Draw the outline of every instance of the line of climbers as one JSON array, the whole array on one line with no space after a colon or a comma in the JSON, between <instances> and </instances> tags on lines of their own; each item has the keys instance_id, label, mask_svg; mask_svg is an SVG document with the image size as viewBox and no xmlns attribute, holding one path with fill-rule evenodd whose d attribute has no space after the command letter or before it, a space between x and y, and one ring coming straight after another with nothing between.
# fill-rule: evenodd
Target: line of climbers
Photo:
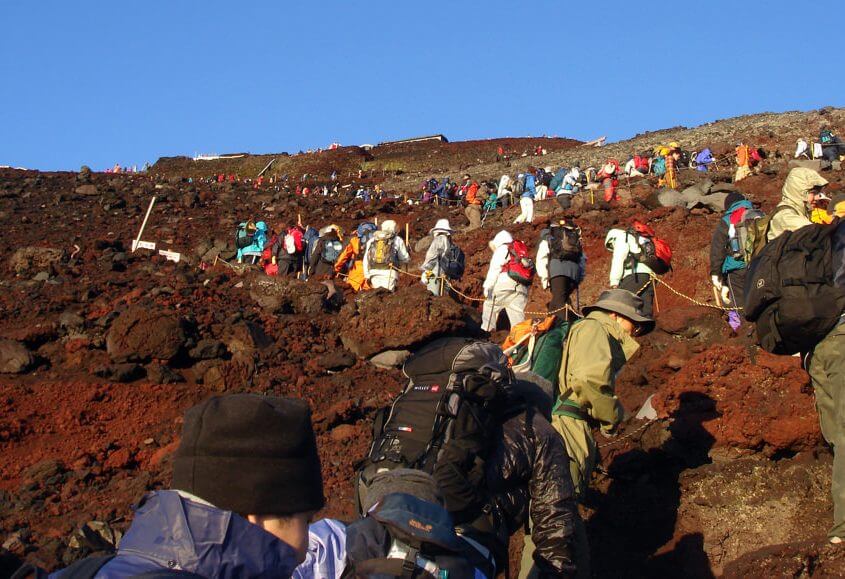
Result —
<instances>
[{"instance_id":1,"label":"line of climbers","mask_svg":"<svg viewBox=\"0 0 845 579\"><path fill-rule=\"evenodd\" d=\"M55 577L70 579L130 576L339 578L361 576L491 578L508 571L508 540L518 528L526 530L519 577L589 577L589 543L576 505L583 500L600 453L593 430L612 439L626 414L615 391L616 377L639 348L637 339L653 330L651 279L671 268L671 248L645 223L609 230L604 243L612 254L609 288L576 316L565 307L587 271L578 224L565 218L541 232L536 257L507 231L499 231L489 244L492 255L484 284L483 326L493 332L503 311L510 320L510 331L502 346L472 338L439 338L418 349L403 364L407 385L392 403L375 414L369 451L357 465L354 479L356 518L347 524L334 519L310 520L325 503L319 459L308 406L304 401L245 394L214 397L187 412L174 462L173 489L149 493L142 501L132 524L115 554L85 559ZM824 436L834 449L832 488L835 520L828 537L833 545L845 540L845 408L841 403L845 374L845 194L825 195L826 180L813 170L801 167L789 171L776 211L766 216L739 192L728 194L711 245L711 278L721 300L742 305L745 320L755 323L761 347L776 354L801 355L812 381ZM410 257L393 221L360 226L344 248L340 228L330 225L308 241L302 231L302 264L315 276L326 246L334 246L320 272L335 273L341 256L361 260L362 286L394 288L396 267ZM463 255L451 240L453 229L444 218L433 227L420 278L433 293L446 293L437 280ZM537 320L525 320L528 289L535 276L552 293L549 306L556 314ZM266 232L266 225L256 222L252 233ZM269 264L283 267L270 251Z\"/></svg>"}]
</instances>

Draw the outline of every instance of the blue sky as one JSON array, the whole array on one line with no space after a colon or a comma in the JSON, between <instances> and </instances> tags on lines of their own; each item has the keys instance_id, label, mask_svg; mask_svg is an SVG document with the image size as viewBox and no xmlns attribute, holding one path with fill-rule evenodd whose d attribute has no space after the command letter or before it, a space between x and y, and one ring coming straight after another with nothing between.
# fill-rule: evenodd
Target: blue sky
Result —
<instances>
[{"instance_id":1,"label":"blue sky","mask_svg":"<svg viewBox=\"0 0 845 579\"><path fill-rule=\"evenodd\" d=\"M547 134L588 140L604 134L614 141L647 130L700 123L746 113L812 109L827 105L842 106L844 82L835 60L812 56L815 41L820 55L839 53L823 42L837 42L830 23L845 13L841 0L821 0L799 5L789 1L678 3L674 14L657 14L671 5L664 2L486 1L274 1L156 0L124 2L0 0L0 79L0 164L49 170L153 162L159 157L200 152L289 152L339 143L356 144L441 132L453 140Z\"/></svg>"}]
</instances>

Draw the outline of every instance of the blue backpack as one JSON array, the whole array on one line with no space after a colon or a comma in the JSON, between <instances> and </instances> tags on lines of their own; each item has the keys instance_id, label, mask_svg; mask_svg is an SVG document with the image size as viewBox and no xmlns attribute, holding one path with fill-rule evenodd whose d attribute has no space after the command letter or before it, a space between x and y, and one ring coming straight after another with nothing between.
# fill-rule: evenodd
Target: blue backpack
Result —
<instances>
[{"instance_id":1,"label":"blue backpack","mask_svg":"<svg viewBox=\"0 0 845 579\"><path fill-rule=\"evenodd\" d=\"M321 259L329 263L334 264L337 260L343 249L343 243L337 239L328 239L324 242L321 255Z\"/></svg>"},{"instance_id":2,"label":"blue backpack","mask_svg":"<svg viewBox=\"0 0 845 579\"><path fill-rule=\"evenodd\" d=\"M654 175L661 177L666 174L666 162L665 157L659 156L653 161L652 166L652 171Z\"/></svg>"},{"instance_id":3,"label":"blue backpack","mask_svg":"<svg viewBox=\"0 0 845 579\"><path fill-rule=\"evenodd\" d=\"M820 134L820 142L823 144L828 144L832 142L833 140L833 133L829 130L823 130Z\"/></svg>"}]
</instances>

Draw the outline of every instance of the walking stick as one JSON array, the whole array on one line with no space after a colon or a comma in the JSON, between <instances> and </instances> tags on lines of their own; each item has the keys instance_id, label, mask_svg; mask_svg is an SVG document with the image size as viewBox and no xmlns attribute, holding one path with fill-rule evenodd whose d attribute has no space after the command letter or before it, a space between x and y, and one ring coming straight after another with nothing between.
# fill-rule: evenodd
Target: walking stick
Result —
<instances>
[{"instance_id":1,"label":"walking stick","mask_svg":"<svg viewBox=\"0 0 845 579\"><path fill-rule=\"evenodd\" d=\"M657 293L657 285L655 282L655 278L653 277L652 276L651 281L653 290L654 300L655 309L658 314L660 310L659 307L659 303Z\"/></svg>"}]
</instances>

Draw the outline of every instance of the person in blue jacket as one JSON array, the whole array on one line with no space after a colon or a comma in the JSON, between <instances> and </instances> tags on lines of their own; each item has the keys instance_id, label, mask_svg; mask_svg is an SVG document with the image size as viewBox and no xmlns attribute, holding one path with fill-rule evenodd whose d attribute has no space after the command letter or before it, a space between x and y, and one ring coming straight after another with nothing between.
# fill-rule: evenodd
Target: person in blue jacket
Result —
<instances>
[{"instance_id":1,"label":"person in blue jacket","mask_svg":"<svg viewBox=\"0 0 845 579\"><path fill-rule=\"evenodd\" d=\"M306 558L309 537L308 526L315 512L322 508L325 502L318 454L307 402L252 394L235 394L214 397L186 411L181 441L175 455L172 490L153 491L144 497L115 555L97 560L85 559L75 565L102 564L92 577L102 579L143 575L154 577L274 578L287 579ZM57 579L73 575L73 566L50 576Z\"/></svg>"},{"instance_id":2,"label":"person in blue jacket","mask_svg":"<svg viewBox=\"0 0 845 579\"><path fill-rule=\"evenodd\" d=\"M251 244L242 248L237 250L237 257L238 263L242 263L245 256L256 256L260 257L268 240L269 231L265 222L260 221L255 224L256 230L253 236Z\"/></svg>"},{"instance_id":3,"label":"person in blue jacket","mask_svg":"<svg viewBox=\"0 0 845 579\"><path fill-rule=\"evenodd\" d=\"M534 215L534 201L536 194L536 182L535 175L536 169L530 166L524 177L524 188L520 200L520 204L521 212L514 222L515 224L524 223L532 223Z\"/></svg>"}]
</instances>

